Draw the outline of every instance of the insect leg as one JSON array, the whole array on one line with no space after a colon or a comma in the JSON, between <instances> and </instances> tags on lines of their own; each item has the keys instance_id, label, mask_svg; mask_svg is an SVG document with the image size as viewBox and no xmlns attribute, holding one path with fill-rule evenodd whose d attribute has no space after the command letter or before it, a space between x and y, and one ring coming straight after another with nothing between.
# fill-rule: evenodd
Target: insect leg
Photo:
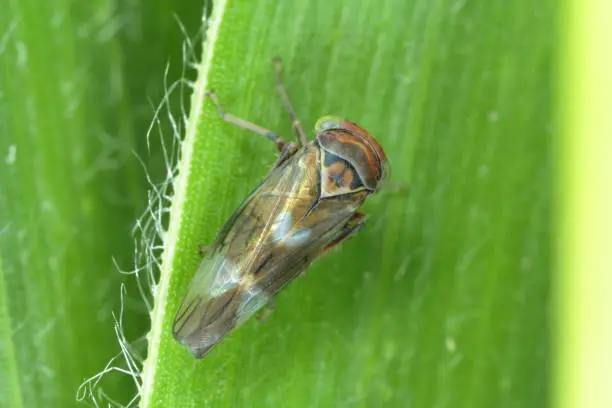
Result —
<instances>
[{"instance_id":1,"label":"insect leg","mask_svg":"<svg viewBox=\"0 0 612 408\"><path fill-rule=\"evenodd\" d=\"M308 143L308 138L301 123L298 119L283 82L282 76L283 68L281 58L274 58L272 61L275 69L276 87L282 102L291 119L293 130L298 139L298 143L302 146Z\"/></svg>"},{"instance_id":2,"label":"insect leg","mask_svg":"<svg viewBox=\"0 0 612 408\"><path fill-rule=\"evenodd\" d=\"M209 91L205 93L205 97L209 97L217 109L220 117L227 122L264 136L275 143L279 151L282 152L287 143L284 139L273 132L251 122L245 120L226 112L223 108L216 93L213 91Z\"/></svg>"},{"instance_id":3,"label":"insect leg","mask_svg":"<svg viewBox=\"0 0 612 408\"><path fill-rule=\"evenodd\" d=\"M200 256L204 257L209 251L210 250L210 246L208 245L201 245L198 251Z\"/></svg>"},{"instance_id":4,"label":"insect leg","mask_svg":"<svg viewBox=\"0 0 612 408\"><path fill-rule=\"evenodd\" d=\"M260 313L256 316L259 321L265 322L269 317L275 310L276 309L276 305L275 298L271 297L266 304L262 309Z\"/></svg>"},{"instance_id":5,"label":"insect leg","mask_svg":"<svg viewBox=\"0 0 612 408\"><path fill-rule=\"evenodd\" d=\"M322 254L326 253L357 233L365 226L367 215L357 210L353 215L346 223L329 244L323 250Z\"/></svg>"},{"instance_id":6,"label":"insect leg","mask_svg":"<svg viewBox=\"0 0 612 408\"><path fill-rule=\"evenodd\" d=\"M279 155L273 167L274 168L278 167L283 163L290 157L297 152L298 148L297 144L292 142L287 142L284 146Z\"/></svg>"},{"instance_id":7,"label":"insect leg","mask_svg":"<svg viewBox=\"0 0 612 408\"><path fill-rule=\"evenodd\" d=\"M397 181L393 181L386 182L381 192L392 195L404 195L410 192L410 187L407 182Z\"/></svg>"}]
</instances>

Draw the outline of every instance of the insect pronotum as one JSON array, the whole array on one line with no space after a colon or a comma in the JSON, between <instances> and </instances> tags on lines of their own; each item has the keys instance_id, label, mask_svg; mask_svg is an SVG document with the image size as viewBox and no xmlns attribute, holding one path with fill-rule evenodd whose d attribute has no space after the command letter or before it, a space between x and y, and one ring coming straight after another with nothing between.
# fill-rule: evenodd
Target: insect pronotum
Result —
<instances>
[{"instance_id":1,"label":"insect pronotum","mask_svg":"<svg viewBox=\"0 0 612 408\"><path fill-rule=\"evenodd\" d=\"M297 142L288 142L275 133L226 112L214 91L207 94L218 110L221 119L264 136L275 143L280 155L267 176L242 203L222 228L212 245L208 248L200 265L177 312L173 327L173 336L197 358L203 357L233 329L245 321L270 301L284 287L305 271L314 260L359 231L365 225L366 215L358 210L368 195L378 191L389 172L386 156L381 146L363 127L339 117L326 116L319 119L315 126L316 138L310 142L297 116L282 80L281 60L275 59L276 87L285 109L289 115Z\"/></svg>"}]
</instances>

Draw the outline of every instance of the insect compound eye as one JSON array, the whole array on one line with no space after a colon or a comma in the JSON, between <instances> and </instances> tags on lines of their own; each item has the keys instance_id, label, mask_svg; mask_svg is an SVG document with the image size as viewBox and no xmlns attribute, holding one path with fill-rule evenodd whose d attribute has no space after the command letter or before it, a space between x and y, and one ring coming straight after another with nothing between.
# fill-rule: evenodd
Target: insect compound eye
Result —
<instances>
[{"instance_id":1,"label":"insect compound eye","mask_svg":"<svg viewBox=\"0 0 612 408\"><path fill-rule=\"evenodd\" d=\"M344 118L337 116L323 116L317 120L315 126L315 130L316 134L320 134L322 132L326 130L335 129L342 129L345 122Z\"/></svg>"}]
</instances>

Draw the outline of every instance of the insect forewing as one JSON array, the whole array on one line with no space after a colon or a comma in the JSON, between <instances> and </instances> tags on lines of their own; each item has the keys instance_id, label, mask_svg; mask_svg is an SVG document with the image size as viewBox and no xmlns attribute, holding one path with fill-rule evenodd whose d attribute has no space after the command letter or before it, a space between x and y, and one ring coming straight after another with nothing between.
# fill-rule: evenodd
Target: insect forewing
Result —
<instances>
[{"instance_id":1,"label":"insect forewing","mask_svg":"<svg viewBox=\"0 0 612 408\"><path fill-rule=\"evenodd\" d=\"M247 198L222 229L212 248L201 264L178 311L174 325L174 336L197 357L202 357L232 329L246 320L269 301L276 293L298 276L332 243L343 233L344 227L367 194L339 196L329 200L320 199L319 149L313 142L302 149L279 167L273 170L260 186Z\"/></svg>"},{"instance_id":2,"label":"insect forewing","mask_svg":"<svg viewBox=\"0 0 612 408\"><path fill-rule=\"evenodd\" d=\"M293 229L295 220L303 215L316 199L316 175L306 174L307 162L317 158L310 157L317 152L313 150L298 154L271 172L261 185L247 198L222 229L217 239L201 264L176 315L173 330L175 337L197 357L202 357L232 329L244 321L264 305L274 294L258 282L269 272L268 264L279 266L275 258L290 258L292 250L308 247L310 240L307 232ZM288 245L282 244L286 240Z\"/></svg>"}]
</instances>

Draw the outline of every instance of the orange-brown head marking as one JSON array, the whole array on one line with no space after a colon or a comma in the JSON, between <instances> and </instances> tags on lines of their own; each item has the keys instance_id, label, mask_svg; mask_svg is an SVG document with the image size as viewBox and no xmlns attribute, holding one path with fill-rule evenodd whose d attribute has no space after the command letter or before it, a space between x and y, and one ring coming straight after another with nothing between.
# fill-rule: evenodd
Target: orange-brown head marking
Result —
<instances>
[{"instance_id":1,"label":"orange-brown head marking","mask_svg":"<svg viewBox=\"0 0 612 408\"><path fill-rule=\"evenodd\" d=\"M322 187L321 193L323 197L350 193L364 190L377 191L388 176L389 168L385 153L380 145L365 129L354 123L339 117L326 116L318 120L315 129L317 133L317 142L322 148L321 165Z\"/></svg>"}]
</instances>

